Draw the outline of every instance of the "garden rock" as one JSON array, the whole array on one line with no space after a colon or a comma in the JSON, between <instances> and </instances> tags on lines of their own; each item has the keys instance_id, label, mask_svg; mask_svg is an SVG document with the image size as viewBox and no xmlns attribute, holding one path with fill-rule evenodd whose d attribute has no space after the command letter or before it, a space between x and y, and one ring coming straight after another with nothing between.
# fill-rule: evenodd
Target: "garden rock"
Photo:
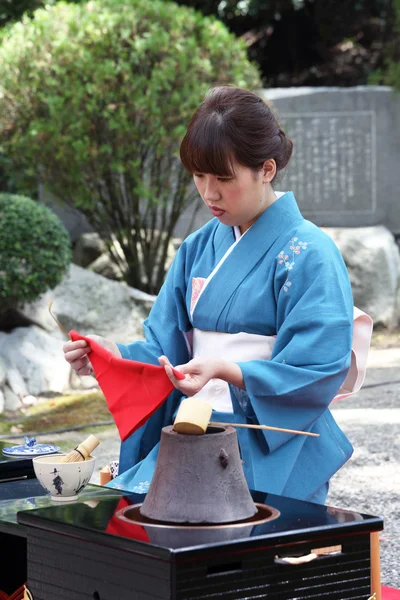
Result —
<instances>
[{"instance_id":1,"label":"garden rock","mask_svg":"<svg viewBox=\"0 0 400 600\"><path fill-rule=\"evenodd\" d=\"M100 237L98 233L86 233L81 235L76 244L73 251L73 262L79 266L83 267L87 267L99 257L107 251L107 248L105 243Z\"/></svg>"},{"instance_id":2,"label":"garden rock","mask_svg":"<svg viewBox=\"0 0 400 600\"><path fill-rule=\"evenodd\" d=\"M38 403L38 399L34 396L30 394L22 398L22 404L25 406L32 406L37 404Z\"/></svg>"},{"instance_id":3,"label":"garden rock","mask_svg":"<svg viewBox=\"0 0 400 600\"><path fill-rule=\"evenodd\" d=\"M100 256L89 265L88 269L93 272L113 280L120 280L123 278L123 274L117 264L114 263L110 256L108 251Z\"/></svg>"},{"instance_id":4,"label":"garden rock","mask_svg":"<svg viewBox=\"0 0 400 600\"><path fill-rule=\"evenodd\" d=\"M0 356L7 367L7 378L10 382L10 373L12 373L11 379L14 383L20 381L13 371L18 371L25 385L25 389L21 390L18 395L7 386L5 387L6 407L9 411L21 406L19 397L29 394L36 395L49 392L62 393L69 383L70 368L64 357L62 350L63 342L55 338L36 326L30 327L19 327L8 333L0 333ZM15 398L19 399L17 407Z\"/></svg>"},{"instance_id":5,"label":"garden rock","mask_svg":"<svg viewBox=\"0 0 400 600\"><path fill-rule=\"evenodd\" d=\"M374 319L374 324L392 328L396 326L400 320L400 305L398 298L400 283L400 252L393 235L384 225L375 227L353 228L325 228L326 232L334 241L342 254L348 270L352 286L355 306L368 313Z\"/></svg>"},{"instance_id":6,"label":"garden rock","mask_svg":"<svg viewBox=\"0 0 400 600\"><path fill-rule=\"evenodd\" d=\"M55 337L67 341L65 337L49 314L48 307L49 301L53 299L53 312L67 331L73 329L83 334L95 333L122 343L126 343L139 339L143 339L142 321L148 314L148 306L152 296L144 295L143 300L132 297L130 289L124 284L116 282L91 272L71 263L69 270L61 283L55 289L44 294L38 301L24 307L23 314Z\"/></svg>"},{"instance_id":7,"label":"garden rock","mask_svg":"<svg viewBox=\"0 0 400 600\"><path fill-rule=\"evenodd\" d=\"M8 411L12 411L13 412L19 410L21 407L21 402L19 397L6 385L4 388L4 409Z\"/></svg>"},{"instance_id":8,"label":"garden rock","mask_svg":"<svg viewBox=\"0 0 400 600\"><path fill-rule=\"evenodd\" d=\"M7 371L7 381L10 388L13 393L19 398L28 395L28 390L26 386L25 382L21 374L17 369L12 366L10 366Z\"/></svg>"},{"instance_id":9,"label":"garden rock","mask_svg":"<svg viewBox=\"0 0 400 600\"><path fill-rule=\"evenodd\" d=\"M6 366L3 360L0 357L0 388L3 386L6 380L7 372Z\"/></svg>"}]
</instances>

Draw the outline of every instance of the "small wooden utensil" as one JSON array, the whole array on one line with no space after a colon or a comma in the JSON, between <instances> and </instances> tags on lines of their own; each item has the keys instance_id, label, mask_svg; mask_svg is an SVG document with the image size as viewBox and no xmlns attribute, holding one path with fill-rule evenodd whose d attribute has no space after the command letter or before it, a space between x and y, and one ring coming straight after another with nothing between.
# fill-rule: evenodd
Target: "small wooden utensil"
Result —
<instances>
[{"instance_id":1,"label":"small wooden utensil","mask_svg":"<svg viewBox=\"0 0 400 600\"><path fill-rule=\"evenodd\" d=\"M111 476L111 470L109 465L107 465L101 469L99 473L100 481L100 486L104 486L111 481L112 477Z\"/></svg>"},{"instance_id":2,"label":"small wooden utensil","mask_svg":"<svg viewBox=\"0 0 400 600\"><path fill-rule=\"evenodd\" d=\"M212 407L210 403L196 398L186 398L181 403L177 413L173 427L176 432L181 433L195 435L204 434L209 426L223 427L227 426L276 431L319 438L319 434L302 431L263 425L237 423L209 422L212 412Z\"/></svg>"},{"instance_id":3,"label":"small wooden utensil","mask_svg":"<svg viewBox=\"0 0 400 600\"><path fill-rule=\"evenodd\" d=\"M94 435L90 435L80 444L76 448L70 452L65 456L63 456L59 462L63 463L72 462L78 462L83 461L90 457L91 452L98 446L100 442Z\"/></svg>"},{"instance_id":4,"label":"small wooden utensil","mask_svg":"<svg viewBox=\"0 0 400 600\"><path fill-rule=\"evenodd\" d=\"M52 312L51 307L52 309L53 300L50 300L48 305L48 309L51 316L55 321L62 332L71 340L71 337L63 326Z\"/></svg>"}]
</instances>

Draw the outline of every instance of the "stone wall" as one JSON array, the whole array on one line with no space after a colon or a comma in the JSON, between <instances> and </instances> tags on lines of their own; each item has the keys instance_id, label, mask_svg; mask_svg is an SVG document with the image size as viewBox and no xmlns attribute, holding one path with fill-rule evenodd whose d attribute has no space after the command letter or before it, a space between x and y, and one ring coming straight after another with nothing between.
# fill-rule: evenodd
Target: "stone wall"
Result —
<instances>
[{"instance_id":1,"label":"stone wall","mask_svg":"<svg viewBox=\"0 0 400 600\"><path fill-rule=\"evenodd\" d=\"M400 212L399 208L400 182L400 96L389 87L371 86L362 86L353 88L296 88L263 90L262 95L272 101L285 130L294 143L294 153L283 182L283 188L293 190L304 216L320 226L335 227L352 227L384 225L394 234L400 233Z\"/></svg>"}]
</instances>

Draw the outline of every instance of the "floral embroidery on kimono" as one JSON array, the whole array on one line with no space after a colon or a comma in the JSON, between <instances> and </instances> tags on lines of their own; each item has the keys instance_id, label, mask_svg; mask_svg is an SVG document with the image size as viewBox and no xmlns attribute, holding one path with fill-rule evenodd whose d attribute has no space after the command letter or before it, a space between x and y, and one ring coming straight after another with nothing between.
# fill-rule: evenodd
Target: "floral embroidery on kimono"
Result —
<instances>
[{"instance_id":1,"label":"floral embroidery on kimono","mask_svg":"<svg viewBox=\"0 0 400 600\"><path fill-rule=\"evenodd\" d=\"M142 494L147 493L149 489L150 485L150 481L140 481L138 484L130 488L129 491L133 493ZM125 492L127 488L126 483L122 477L120 482L115 482L114 483L112 479L106 486L114 489L125 490Z\"/></svg>"},{"instance_id":2,"label":"floral embroidery on kimono","mask_svg":"<svg viewBox=\"0 0 400 600\"><path fill-rule=\"evenodd\" d=\"M132 488L132 492L140 494L147 493L149 489L150 485L150 481L140 481L138 485L137 485Z\"/></svg>"},{"instance_id":3,"label":"floral embroidery on kimono","mask_svg":"<svg viewBox=\"0 0 400 600\"><path fill-rule=\"evenodd\" d=\"M299 255L301 252L301 250L306 250L308 246L311 242L304 242L300 241L297 237L293 237L290 241L289 253L291 251L292 256L290 257L288 253L283 250L277 255L278 264L284 264L284 267L288 274L283 286L283 290L287 293L289 289L293 283L289 279L289 273L293 268L295 264L295 255Z\"/></svg>"}]
</instances>

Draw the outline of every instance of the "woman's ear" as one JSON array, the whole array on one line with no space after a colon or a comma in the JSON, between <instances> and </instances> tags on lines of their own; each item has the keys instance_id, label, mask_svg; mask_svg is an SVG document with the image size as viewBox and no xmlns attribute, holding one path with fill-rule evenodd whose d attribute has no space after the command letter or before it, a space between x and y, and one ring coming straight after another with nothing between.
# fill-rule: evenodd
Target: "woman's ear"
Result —
<instances>
[{"instance_id":1,"label":"woman's ear","mask_svg":"<svg viewBox=\"0 0 400 600\"><path fill-rule=\"evenodd\" d=\"M262 182L265 183L271 183L271 182L274 178L276 174L276 163L274 159L269 159L264 162L264 163L262 167Z\"/></svg>"}]
</instances>

